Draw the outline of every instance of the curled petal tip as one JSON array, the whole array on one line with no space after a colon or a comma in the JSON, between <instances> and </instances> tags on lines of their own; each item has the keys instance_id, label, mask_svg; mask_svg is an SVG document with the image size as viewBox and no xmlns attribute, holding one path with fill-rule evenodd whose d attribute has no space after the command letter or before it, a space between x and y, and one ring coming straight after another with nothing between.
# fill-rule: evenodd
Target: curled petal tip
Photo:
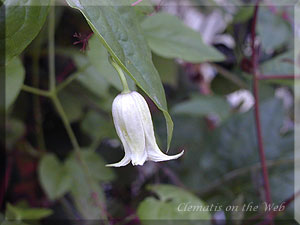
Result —
<instances>
[{"instance_id":1,"label":"curled petal tip","mask_svg":"<svg viewBox=\"0 0 300 225\"><path fill-rule=\"evenodd\" d=\"M178 154L179 156L179 157L183 155L185 151L184 149Z\"/></svg>"},{"instance_id":2,"label":"curled petal tip","mask_svg":"<svg viewBox=\"0 0 300 225\"><path fill-rule=\"evenodd\" d=\"M120 163L107 164L106 167L120 167L125 166L129 163L124 164L126 163L122 164L119 162Z\"/></svg>"},{"instance_id":3,"label":"curled petal tip","mask_svg":"<svg viewBox=\"0 0 300 225\"><path fill-rule=\"evenodd\" d=\"M127 166L125 165L129 164L130 160L128 157L124 157L120 162L111 164L107 164L106 167L118 167Z\"/></svg>"},{"instance_id":4,"label":"curled petal tip","mask_svg":"<svg viewBox=\"0 0 300 225\"><path fill-rule=\"evenodd\" d=\"M184 154L184 150L181 151L181 152L175 155L169 157L173 157L171 158L176 159L180 157Z\"/></svg>"},{"instance_id":5,"label":"curled petal tip","mask_svg":"<svg viewBox=\"0 0 300 225\"><path fill-rule=\"evenodd\" d=\"M165 154L159 150L159 151L157 150L155 151L149 151L148 154L148 159L156 162L165 161L176 159L180 157L184 154L184 150L181 150L183 151L175 155L170 156Z\"/></svg>"}]
</instances>

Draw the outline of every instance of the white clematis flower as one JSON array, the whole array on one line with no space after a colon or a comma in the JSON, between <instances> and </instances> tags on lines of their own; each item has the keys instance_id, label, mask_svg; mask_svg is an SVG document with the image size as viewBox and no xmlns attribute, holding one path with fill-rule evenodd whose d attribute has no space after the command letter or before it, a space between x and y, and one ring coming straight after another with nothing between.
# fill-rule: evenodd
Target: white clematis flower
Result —
<instances>
[{"instance_id":1,"label":"white clematis flower","mask_svg":"<svg viewBox=\"0 0 300 225\"><path fill-rule=\"evenodd\" d=\"M155 140L154 132L152 120L149 108L144 98L139 93L132 91L133 92L119 94L114 100L112 106L112 111L114 123L117 133L124 147L125 155L121 161L117 163L106 165L113 167L119 167L127 165L131 161L133 165L143 165L146 160L158 162L170 160L179 158L185 152L183 151L177 155L169 156L161 152Z\"/></svg>"}]
</instances>

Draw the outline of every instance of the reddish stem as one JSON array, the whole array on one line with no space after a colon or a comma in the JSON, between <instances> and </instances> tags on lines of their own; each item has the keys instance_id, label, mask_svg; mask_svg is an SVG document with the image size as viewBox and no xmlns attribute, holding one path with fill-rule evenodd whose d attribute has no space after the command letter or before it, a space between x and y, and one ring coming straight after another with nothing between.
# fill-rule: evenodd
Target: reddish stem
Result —
<instances>
[{"instance_id":1,"label":"reddish stem","mask_svg":"<svg viewBox=\"0 0 300 225\"><path fill-rule=\"evenodd\" d=\"M141 2L143 1L141 0L137 0L137 1L131 4L131 6L134 6L140 3Z\"/></svg>"},{"instance_id":2,"label":"reddish stem","mask_svg":"<svg viewBox=\"0 0 300 225\"><path fill-rule=\"evenodd\" d=\"M160 165L159 168L160 166L160 168L163 172L172 182L173 183L177 185L178 187L185 188L185 186L181 181L171 169L165 166Z\"/></svg>"},{"instance_id":3,"label":"reddish stem","mask_svg":"<svg viewBox=\"0 0 300 225\"><path fill-rule=\"evenodd\" d=\"M290 75L286 74L288 75L261 75L257 78L260 80L272 80L276 79L274 80L279 79L277 80L284 79L300 79L300 75Z\"/></svg>"},{"instance_id":4,"label":"reddish stem","mask_svg":"<svg viewBox=\"0 0 300 225\"><path fill-rule=\"evenodd\" d=\"M299 191L295 194L294 194L290 197L284 201L279 205L282 205L284 208L284 210L280 211L272 211L268 213L272 215L272 219L273 218L277 216L281 213L286 210L286 209L296 198L300 196L300 191ZM271 222L267 219L257 224L258 225L269 225L267 224Z\"/></svg>"},{"instance_id":5,"label":"reddish stem","mask_svg":"<svg viewBox=\"0 0 300 225\"><path fill-rule=\"evenodd\" d=\"M259 6L259 0L257 0L255 7L254 16L252 24L251 33L251 42L252 56L251 60L253 71L253 92L255 101L254 105L254 109L256 129L258 145L261 164L263 179L264 183L265 199L267 204L270 204L272 202L269 182L268 171L266 164L266 160L263 142L262 132L261 125L260 116L259 93L259 80L258 59L258 55L255 42L256 40L256 28L257 18ZM270 221L270 224L273 224L273 220L272 216L269 217Z\"/></svg>"},{"instance_id":6,"label":"reddish stem","mask_svg":"<svg viewBox=\"0 0 300 225\"><path fill-rule=\"evenodd\" d=\"M110 221L113 219L113 218L109 212L108 212L106 208L99 199L98 193L94 191L92 191L91 196L95 202L95 205L101 209L102 213L106 215L109 222Z\"/></svg>"},{"instance_id":7,"label":"reddish stem","mask_svg":"<svg viewBox=\"0 0 300 225\"><path fill-rule=\"evenodd\" d=\"M4 166L6 166L4 178L3 176L2 180L3 182L1 183L0 188L0 208L2 205L4 201L5 203L5 196L8 185L11 177L12 167L12 158L10 157L8 158L6 163L8 163Z\"/></svg>"},{"instance_id":8,"label":"reddish stem","mask_svg":"<svg viewBox=\"0 0 300 225\"><path fill-rule=\"evenodd\" d=\"M283 202L282 201L282 205L283 205L285 209L283 211L292 203L296 198L300 196L300 191L299 191L293 195L289 198L287 199ZM281 212L283 212L281 211L277 211L275 212L271 212L273 213L273 217L275 217Z\"/></svg>"},{"instance_id":9,"label":"reddish stem","mask_svg":"<svg viewBox=\"0 0 300 225\"><path fill-rule=\"evenodd\" d=\"M67 75L68 76L72 71L74 71L75 66L73 62L72 61L68 63L61 73L57 76L57 80L59 83L63 81Z\"/></svg>"}]
</instances>

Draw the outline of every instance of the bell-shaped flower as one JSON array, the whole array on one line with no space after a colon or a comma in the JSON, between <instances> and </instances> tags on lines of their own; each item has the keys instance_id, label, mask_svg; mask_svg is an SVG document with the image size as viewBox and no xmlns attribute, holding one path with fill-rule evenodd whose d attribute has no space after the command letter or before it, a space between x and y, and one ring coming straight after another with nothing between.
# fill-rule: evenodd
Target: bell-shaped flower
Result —
<instances>
[{"instance_id":1,"label":"bell-shaped flower","mask_svg":"<svg viewBox=\"0 0 300 225\"><path fill-rule=\"evenodd\" d=\"M149 108L144 98L139 93L132 91L133 92L119 94L114 100L112 106L112 113L115 127L118 135L124 147L125 155L121 161L117 163L107 165L107 166L118 167L127 165L131 161L133 165L143 165L145 161L153 161L157 162L170 160L179 158L184 152L171 156L164 154L159 148L156 142L154 132L152 120Z\"/></svg>"}]
</instances>

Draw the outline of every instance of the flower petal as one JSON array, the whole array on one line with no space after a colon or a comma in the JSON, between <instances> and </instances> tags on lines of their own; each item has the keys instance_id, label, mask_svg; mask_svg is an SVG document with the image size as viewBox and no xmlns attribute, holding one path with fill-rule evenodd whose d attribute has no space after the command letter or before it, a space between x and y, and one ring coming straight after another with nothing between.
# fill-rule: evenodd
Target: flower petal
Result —
<instances>
[{"instance_id":1,"label":"flower petal","mask_svg":"<svg viewBox=\"0 0 300 225\"><path fill-rule=\"evenodd\" d=\"M154 162L166 161L176 159L180 157L184 154L184 150L178 154L170 156L165 154L162 152L161 151L157 145L155 146L147 146L146 149L148 156L147 160L156 161Z\"/></svg>"},{"instance_id":2,"label":"flower petal","mask_svg":"<svg viewBox=\"0 0 300 225\"><path fill-rule=\"evenodd\" d=\"M138 93L136 92L132 92L132 96L134 97L140 112L141 112L143 127L145 133L146 143L146 151L148 155L147 160L156 161L154 162L165 161L175 159L176 159L183 155L184 151L184 149L181 153L171 156L169 156L163 153L159 148L156 142L153 125L150 111L147 103L143 97Z\"/></svg>"},{"instance_id":3,"label":"flower petal","mask_svg":"<svg viewBox=\"0 0 300 225\"><path fill-rule=\"evenodd\" d=\"M121 94L116 97L113 103L112 110L115 127L118 135L124 147L125 155L129 155L133 165L143 165L146 160L147 156L145 149L145 136L143 131L143 127L139 109L136 104L135 99L131 95L131 93L127 94Z\"/></svg>"},{"instance_id":4,"label":"flower petal","mask_svg":"<svg viewBox=\"0 0 300 225\"><path fill-rule=\"evenodd\" d=\"M124 158L119 162L118 163L108 164L105 166L110 167L116 167L127 166L125 165L129 164L130 160L130 157L129 156L125 154Z\"/></svg>"}]
</instances>

